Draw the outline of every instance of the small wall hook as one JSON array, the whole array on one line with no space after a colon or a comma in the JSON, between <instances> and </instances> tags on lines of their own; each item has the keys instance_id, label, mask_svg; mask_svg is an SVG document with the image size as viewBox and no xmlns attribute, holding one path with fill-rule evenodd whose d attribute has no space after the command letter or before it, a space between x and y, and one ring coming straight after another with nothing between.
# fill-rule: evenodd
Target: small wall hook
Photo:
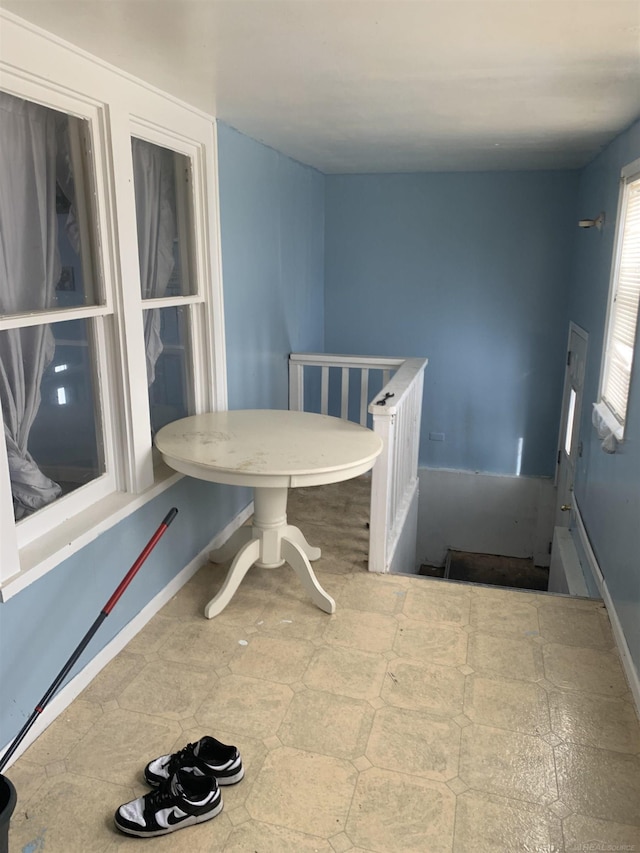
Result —
<instances>
[{"instance_id":1,"label":"small wall hook","mask_svg":"<svg viewBox=\"0 0 640 853\"><path fill-rule=\"evenodd\" d=\"M593 219L585 219L579 220L578 224L580 228L591 228L595 226L598 230L602 230L605 222L605 213L601 212L597 218Z\"/></svg>"}]
</instances>

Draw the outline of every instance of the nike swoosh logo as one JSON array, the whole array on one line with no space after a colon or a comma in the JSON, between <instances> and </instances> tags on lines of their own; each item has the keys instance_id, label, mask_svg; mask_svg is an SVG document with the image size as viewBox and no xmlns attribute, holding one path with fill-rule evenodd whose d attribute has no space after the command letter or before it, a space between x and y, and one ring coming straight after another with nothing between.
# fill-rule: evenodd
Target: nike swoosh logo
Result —
<instances>
[{"instance_id":1,"label":"nike swoosh logo","mask_svg":"<svg viewBox=\"0 0 640 853\"><path fill-rule=\"evenodd\" d=\"M172 826L177 824L183 821L190 816L186 814L178 815L174 810L167 815L167 823Z\"/></svg>"}]
</instances>

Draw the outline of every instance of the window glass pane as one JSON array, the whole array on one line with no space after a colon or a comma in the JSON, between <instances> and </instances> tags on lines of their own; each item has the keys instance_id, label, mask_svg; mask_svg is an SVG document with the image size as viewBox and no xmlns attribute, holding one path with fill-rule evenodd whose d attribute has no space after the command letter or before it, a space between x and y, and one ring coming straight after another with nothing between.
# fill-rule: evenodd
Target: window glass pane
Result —
<instances>
[{"instance_id":1,"label":"window glass pane","mask_svg":"<svg viewBox=\"0 0 640 853\"><path fill-rule=\"evenodd\" d=\"M577 396L575 389L571 387L565 435L564 449L567 456L571 455L575 415L575 408Z\"/></svg>"},{"instance_id":2,"label":"window glass pane","mask_svg":"<svg viewBox=\"0 0 640 853\"><path fill-rule=\"evenodd\" d=\"M194 291L190 273L190 259L192 236L190 161L186 156L133 137L132 150L142 299L187 295L191 295Z\"/></svg>"},{"instance_id":3,"label":"window glass pane","mask_svg":"<svg viewBox=\"0 0 640 853\"><path fill-rule=\"evenodd\" d=\"M97 291L93 253L95 231L90 203L95 194L91 171L87 166L90 147L88 122L0 92L0 232L3 236L0 248L0 313L5 315L96 304Z\"/></svg>"},{"instance_id":4,"label":"window glass pane","mask_svg":"<svg viewBox=\"0 0 640 853\"><path fill-rule=\"evenodd\" d=\"M188 309L177 307L145 310L145 337L151 341L155 341L155 346L147 346L147 370L152 431L154 435L165 424L193 413L193 390L188 337Z\"/></svg>"},{"instance_id":5,"label":"window glass pane","mask_svg":"<svg viewBox=\"0 0 640 853\"><path fill-rule=\"evenodd\" d=\"M0 380L0 391L16 520L25 517L104 473L101 425L96 387L95 352L90 331L90 320L76 320L67 322L0 331L0 360L3 370Z\"/></svg>"}]
</instances>

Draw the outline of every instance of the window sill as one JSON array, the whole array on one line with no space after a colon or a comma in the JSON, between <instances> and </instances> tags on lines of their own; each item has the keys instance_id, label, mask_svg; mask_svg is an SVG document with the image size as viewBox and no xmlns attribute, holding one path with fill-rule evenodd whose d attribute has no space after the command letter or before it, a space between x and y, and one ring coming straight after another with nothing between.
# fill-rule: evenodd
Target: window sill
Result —
<instances>
[{"instance_id":1,"label":"window sill","mask_svg":"<svg viewBox=\"0 0 640 853\"><path fill-rule=\"evenodd\" d=\"M95 503L79 515L66 521L20 550L20 571L0 584L0 601L4 602L39 579L56 566L80 550L99 536L179 481L183 476L162 463L155 465L155 483L143 493L135 495L128 493L116 492Z\"/></svg>"},{"instance_id":2,"label":"window sill","mask_svg":"<svg viewBox=\"0 0 640 853\"><path fill-rule=\"evenodd\" d=\"M624 435L624 428L612 413L608 406L603 402L602 401L593 404L594 410L598 417L605 425L609 432L613 434L617 442L622 442Z\"/></svg>"}]
</instances>

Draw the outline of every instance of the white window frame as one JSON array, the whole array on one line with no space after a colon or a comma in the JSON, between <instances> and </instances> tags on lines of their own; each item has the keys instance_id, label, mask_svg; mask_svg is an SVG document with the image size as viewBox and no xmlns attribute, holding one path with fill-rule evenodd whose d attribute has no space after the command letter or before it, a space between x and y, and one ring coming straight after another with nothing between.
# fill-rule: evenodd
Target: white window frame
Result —
<instances>
[{"instance_id":1,"label":"white window frame","mask_svg":"<svg viewBox=\"0 0 640 853\"><path fill-rule=\"evenodd\" d=\"M2 10L3 50L0 60L0 90L89 121L97 202L98 256L95 263L104 282L104 304L54 312L53 322L87 316L96 327L106 461L109 473L59 499L22 522L14 523L6 445L0 441L0 598L6 601L182 477L161 464L153 463L145 356L131 146L131 137L136 135L190 157L193 177L195 295L180 299L191 314L195 412L227 408L227 397L223 304L221 279L215 122L212 118L94 58ZM0 328L25 324L25 318L5 318Z\"/></svg>"},{"instance_id":2,"label":"white window frame","mask_svg":"<svg viewBox=\"0 0 640 853\"><path fill-rule=\"evenodd\" d=\"M85 319L94 326L96 370L103 381L97 390L103 422L103 449L106 472L85 485L58 499L43 511L14 524L14 532L8 543L0 542L0 578L17 574L21 570L20 552L39 538L60 527L66 520L115 491L124 488L116 447L118 432L114 416L116 396L112 372L108 366L114 355L113 327L114 317L113 288L104 287L104 281L114 279L113 254L105 250L111 243L112 223L107 219L105 201L110 193L105 165L107 154L105 144L106 125L103 107L88 99L70 95L31 81L24 81L8 72L2 75L2 89L10 94L87 121L91 143L96 201L92 213L96 220L98 256L94 258L96 275L100 283L95 305L83 307L38 312L32 315L11 315L0 319L0 330L41 324L46 321L58 323L74 319ZM13 516L10 492L7 500L3 494L1 514ZM1 488L4 493L8 482L3 479ZM2 525L3 529L8 525L8 518Z\"/></svg>"},{"instance_id":3,"label":"white window frame","mask_svg":"<svg viewBox=\"0 0 640 853\"><path fill-rule=\"evenodd\" d=\"M627 213L629 193L631 185L640 181L640 158L624 167L621 172L615 240L612 260L604 343L599 383L598 401L595 407L598 413L618 442L623 441L628 407L628 402L624 413L616 412L605 396L605 388L611 361L611 354L617 316L615 303L619 281ZM632 354L632 366L628 381L627 394L630 390L635 350ZM638 313L636 313L636 325L638 321Z\"/></svg>"},{"instance_id":4,"label":"white window frame","mask_svg":"<svg viewBox=\"0 0 640 853\"><path fill-rule=\"evenodd\" d=\"M195 144L190 140L174 133L170 134L144 121L132 119L130 123L130 136L149 142L187 157L191 163L192 189L191 195L193 234L189 235L189 244L181 243L181 251L188 252L189 269L196 286L193 294L154 298L142 299L140 285L137 290L141 312L155 308L180 307L187 309L189 317L189 345L193 375L193 399L195 412L204 412L211 408L210 392L213 386L206 369L206 291L203 285L206 280L207 260L207 249L205 237L207 230L206 203L200 190L204 185L204 172L205 152L203 146ZM157 466L158 460L154 455L154 461Z\"/></svg>"}]
</instances>

